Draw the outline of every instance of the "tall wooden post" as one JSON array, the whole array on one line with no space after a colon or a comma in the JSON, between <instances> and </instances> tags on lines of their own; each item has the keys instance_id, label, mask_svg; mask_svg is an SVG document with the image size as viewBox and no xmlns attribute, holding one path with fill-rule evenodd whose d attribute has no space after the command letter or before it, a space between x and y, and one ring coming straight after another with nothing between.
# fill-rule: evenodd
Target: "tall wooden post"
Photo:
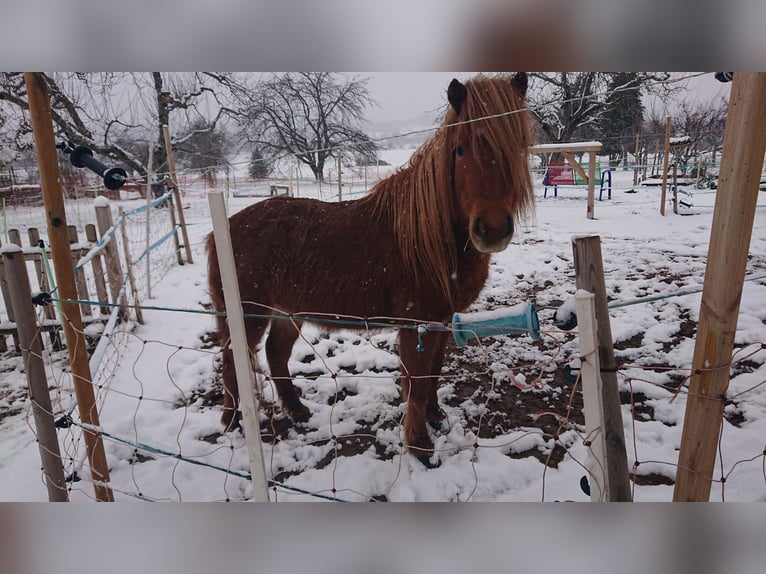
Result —
<instances>
[{"instance_id":1,"label":"tall wooden post","mask_svg":"<svg viewBox=\"0 0 766 574\"><path fill-rule=\"evenodd\" d=\"M666 128L663 163L662 183L661 200L660 211L663 216L665 215L665 209L667 185L667 181L669 161L670 142L672 119L671 117L666 117Z\"/></svg>"},{"instance_id":2,"label":"tall wooden post","mask_svg":"<svg viewBox=\"0 0 766 574\"><path fill-rule=\"evenodd\" d=\"M1 249L10 288L10 295L16 316L16 326L20 343L35 424L35 429L49 500L53 502L68 502L67 490L52 410L47 378L41 352L42 347L31 295L31 288L22 249L15 245L9 245Z\"/></svg>"},{"instance_id":3,"label":"tall wooden post","mask_svg":"<svg viewBox=\"0 0 766 574\"><path fill-rule=\"evenodd\" d=\"M634 158L635 163L634 170L633 184L634 186L638 184L640 165L639 155L640 153L640 134L636 132Z\"/></svg>"},{"instance_id":4,"label":"tall wooden post","mask_svg":"<svg viewBox=\"0 0 766 574\"><path fill-rule=\"evenodd\" d=\"M342 156L338 155L337 160L337 166L338 188L338 202L342 201L342 177L341 172L342 170L341 157Z\"/></svg>"},{"instance_id":5,"label":"tall wooden post","mask_svg":"<svg viewBox=\"0 0 766 574\"><path fill-rule=\"evenodd\" d=\"M725 394L729 383L730 367L743 283L759 188L759 180L766 150L766 73L744 73L736 72L733 79L706 269L695 349L681 441L673 501L709 501L715 457L722 424Z\"/></svg>"},{"instance_id":6,"label":"tall wooden post","mask_svg":"<svg viewBox=\"0 0 766 574\"><path fill-rule=\"evenodd\" d=\"M181 228L187 263L193 263L191 248L187 232L181 199L179 183L177 175L176 168L168 125L163 125L163 133L169 169L173 184L173 194L175 201L176 208L178 212L178 222Z\"/></svg>"},{"instance_id":7,"label":"tall wooden post","mask_svg":"<svg viewBox=\"0 0 766 574\"><path fill-rule=\"evenodd\" d=\"M587 202L588 202L586 215L588 219L595 219L595 214L594 210L595 202L595 189L596 157L596 153L590 150L589 155L588 182L588 197Z\"/></svg>"},{"instance_id":8,"label":"tall wooden post","mask_svg":"<svg viewBox=\"0 0 766 574\"><path fill-rule=\"evenodd\" d=\"M152 299L151 280L151 217L152 201L153 195L150 191L154 180L153 167L153 155L155 142L151 142L149 146L149 152L147 166L146 207L145 245L146 249L145 253L146 285L146 293L147 299Z\"/></svg>"},{"instance_id":9,"label":"tall wooden post","mask_svg":"<svg viewBox=\"0 0 766 574\"><path fill-rule=\"evenodd\" d=\"M82 320L78 305L65 300L76 300L77 294L75 284L63 197L60 181L50 105L46 82L40 73L25 72L24 77L28 96L29 108L38 160L49 238L63 316L63 326L80 417L84 426L83 432L96 498L100 501L113 501L113 493L108 484L110 479L102 437L90 429L101 427L92 384Z\"/></svg>"},{"instance_id":10,"label":"tall wooden post","mask_svg":"<svg viewBox=\"0 0 766 574\"><path fill-rule=\"evenodd\" d=\"M610 321L609 317L601 251L600 236L573 237L573 250L576 279L576 287L594 294L597 325L599 362L602 381L602 397L605 447L608 452L607 482L609 486L609 501L631 501L631 493L621 407L620 403Z\"/></svg>"}]
</instances>

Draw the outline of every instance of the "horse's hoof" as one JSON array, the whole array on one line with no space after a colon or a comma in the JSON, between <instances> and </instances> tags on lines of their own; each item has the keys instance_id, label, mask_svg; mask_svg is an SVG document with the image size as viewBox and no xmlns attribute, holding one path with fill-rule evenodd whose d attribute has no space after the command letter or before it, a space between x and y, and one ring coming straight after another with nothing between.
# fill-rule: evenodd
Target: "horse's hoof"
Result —
<instances>
[{"instance_id":1,"label":"horse's hoof","mask_svg":"<svg viewBox=\"0 0 766 574\"><path fill-rule=\"evenodd\" d=\"M311 417L311 412L309 408L302 404L298 408L294 409L289 409L288 414L294 423L307 423Z\"/></svg>"},{"instance_id":2,"label":"horse's hoof","mask_svg":"<svg viewBox=\"0 0 766 574\"><path fill-rule=\"evenodd\" d=\"M427 421L429 426L435 431L442 431L447 430L445 427L445 419L441 419L435 420L430 419Z\"/></svg>"},{"instance_id":3,"label":"horse's hoof","mask_svg":"<svg viewBox=\"0 0 766 574\"><path fill-rule=\"evenodd\" d=\"M428 468L435 468L439 466L438 460L435 464L431 459L437 459L434 447L430 440L421 437L421 440L414 440L408 444L407 449L410 454Z\"/></svg>"},{"instance_id":4,"label":"horse's hoof","mask_svg":"<svg viewBox=\"0 0 766 574\"><path fill-rule=\"evenodd\" d=\"M439 467L441 463L439 459L431 460L435 457L423 456L416 456L417 460L427 468L430 469L435 469Z\"/></svg>"},{"instance_id":5,"label":"horse's hoof","mask_svg":"<svg viewBox=\"0 0 766 574\"><path fill-rule=\"evenodd\" d=\"M435 430L442 430L444 427L444 423L447 417L446 413L442 409L438 407L434 409L429 409L427 412L427 421L430 427Z\"/></svg>"},{"instance_id":6,"label":"horse's hoof","mask_svg":"<svg viewBox=\"0 0 766 574\"><path fill-rule=\"evenodd\" d=\"M225 409L221 418L221 422L224 428L224 433L232 432L236 430L241 430L241 413L237 410L229 409Z\"/></svg>"}]
</instances>

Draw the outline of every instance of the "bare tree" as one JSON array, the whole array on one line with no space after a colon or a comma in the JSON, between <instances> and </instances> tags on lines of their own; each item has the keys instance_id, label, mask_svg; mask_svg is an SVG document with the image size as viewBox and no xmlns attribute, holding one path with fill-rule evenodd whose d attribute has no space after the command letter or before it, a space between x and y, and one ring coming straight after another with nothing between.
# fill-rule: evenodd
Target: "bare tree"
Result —
<instances>
[{"instance_id":1,"label":"bare tree","mask_svg":"<svg viewBox=\"0 0 766 574\"><path fill-rule=\"evenodd\" d=\"M213 131L222 118L239 113L229 104L248 90L242 79L231 74L199 73L169 74L151 71L147 73L56 73L44 75L51 98L52 115L57 136L76 145L86 145L99 155L124 165L128 170L143 175L147 174L148 142L155 144L155 170L167 169L161 126L173 123L175 129L185 135L174 138L174 143L179 143L202 131ZM0 76L0 108L6 120L4 129L7 138L11 134L19 149L30 144L31 137L26 90L22 74L2 72ZM206 121L201 129L192 130L187 127L202 119Z\"/></svg>"},{"instance_id":2,"label":"bare tree","mask_svg":"<svg viewBox=\"0 0 766 574\"><path fill-rule=\"evenodd\" d=\"M556 73L532 73L531 89L528 97L531 110L538 123L540 131L549 143L563 143L578 139L588 139L598 133L598 125L609 104L611 95L622 90L657 91L666 93L677 88L665 82L671 77L668 73L656 73L638 72L625 77L622 84L617 80L620 74L596 72L560 72Z\"/></svg>"},{"instance_id":3,"label":"bare tree","mask_svg":"<svg viewBox=\"0 0 766 574\"><path fill-rule=\"evenodd\" d=\"M690 162L698 169L695 177L703 177L708 165L717 163L717 156L722 148L728 110L728 104L725 98L707 101L687 99L680 102L665 102L664 110L651 106L644 120L641 136L645 146L645 152L647 159L650 151L654 152L653 173L659 168L659 158L663 152L667 117L671 116L671 136L676 138L685 137L687 144L675 150L683 155L677 159L684 167L680 170L684 175Z\"/></svg>"},{"instance_id":4,"label":"bare tree","mask_svg":"<svg viewBox=\"0 0 766 574\"><path fill-rule=\"evenodd\" d=\"M694 101L688 100L681 102L678 110L674 115L673 124L678 135L683 135L689 138L688 152L692 157L704 152L710 152L714 164L718 152L722 148L728 110L728 102L722 98L717 100L703 101Z\"/></svg>"},{"instance_id":5,"label":"bare tree","mask_svg":"<svg viewBox=\"0 0 766 574\"><path fill-rule=\"evenodd\" d=\"M322 181L324 177L324 167L329 158L347 155L363 154L368 157L376 152L376 144L357 127L362 121L365 108L373 102L369 94L366 79L350 78L327 72L311 72L307 73L285 73L262 83L254 95L248 111L246 134L248 140L269 156L291 155L309 167L316 178Z\"/></svg>"}]
</instances>

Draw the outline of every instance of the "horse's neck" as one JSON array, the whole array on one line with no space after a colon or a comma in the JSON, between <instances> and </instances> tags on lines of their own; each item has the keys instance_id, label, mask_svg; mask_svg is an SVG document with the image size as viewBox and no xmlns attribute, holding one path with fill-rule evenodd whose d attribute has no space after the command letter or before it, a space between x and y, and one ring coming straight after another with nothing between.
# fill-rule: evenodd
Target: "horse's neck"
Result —
<instances>
[{"instance_id":1,"label":"horse's neck","mask_svg":"<svg viewBox=\"0 0 766 574\"><path fill-rule=\"evenodd\" d=\"M457 233L455 238L457 251L455 261L456 265L455 278L457 288L454 292L454 305L456 310L461 311L467 308L476 298L482 289L488 277L489 269L490 255L478 252L468 238L468 233Z\"/></svg>"}]
</instances>

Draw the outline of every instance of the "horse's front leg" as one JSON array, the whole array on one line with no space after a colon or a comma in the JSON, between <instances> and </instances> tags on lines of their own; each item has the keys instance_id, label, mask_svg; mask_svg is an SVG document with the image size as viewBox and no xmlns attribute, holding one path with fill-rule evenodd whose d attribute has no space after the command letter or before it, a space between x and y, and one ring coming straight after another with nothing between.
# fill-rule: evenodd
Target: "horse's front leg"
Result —
<instances>
[{"instance_id":1,"label":"horse's front leg","mask_svg":"<svg viewBox=\"0 0 766 574\"><path fill-rule=\"evenodd\" d=\"M427 344L435 347L431 365L429 384L429 392L426 416L428 423L435 429L441 428L442 422L446 418L446 414L439 405L438 400L437 393L441 371L443 364L446 346L449 336L449 332L434 332L428 334L426 338Z\"/></svg>"},{"instance_id":2,"label":"horse's front leg","mask_svg":"<svg viewBox=\"0 0 766 574\"><path fill-rule=\"evenodd\" d=\"M434 377L433 368L437 360L441 366L446 338L443 333L429 333L423 340L423 350L418 351L418 333L412 329L401 329L399 333L399 348L402 365L402 385L404 397L408 400L404 424L405 443L409 452L428 466L433 466L429 460L433 452L433 444L429 435L426 423L436 416L439 409L436 399L436 390L438 375Z\"/></svg>"}]
</instances>

